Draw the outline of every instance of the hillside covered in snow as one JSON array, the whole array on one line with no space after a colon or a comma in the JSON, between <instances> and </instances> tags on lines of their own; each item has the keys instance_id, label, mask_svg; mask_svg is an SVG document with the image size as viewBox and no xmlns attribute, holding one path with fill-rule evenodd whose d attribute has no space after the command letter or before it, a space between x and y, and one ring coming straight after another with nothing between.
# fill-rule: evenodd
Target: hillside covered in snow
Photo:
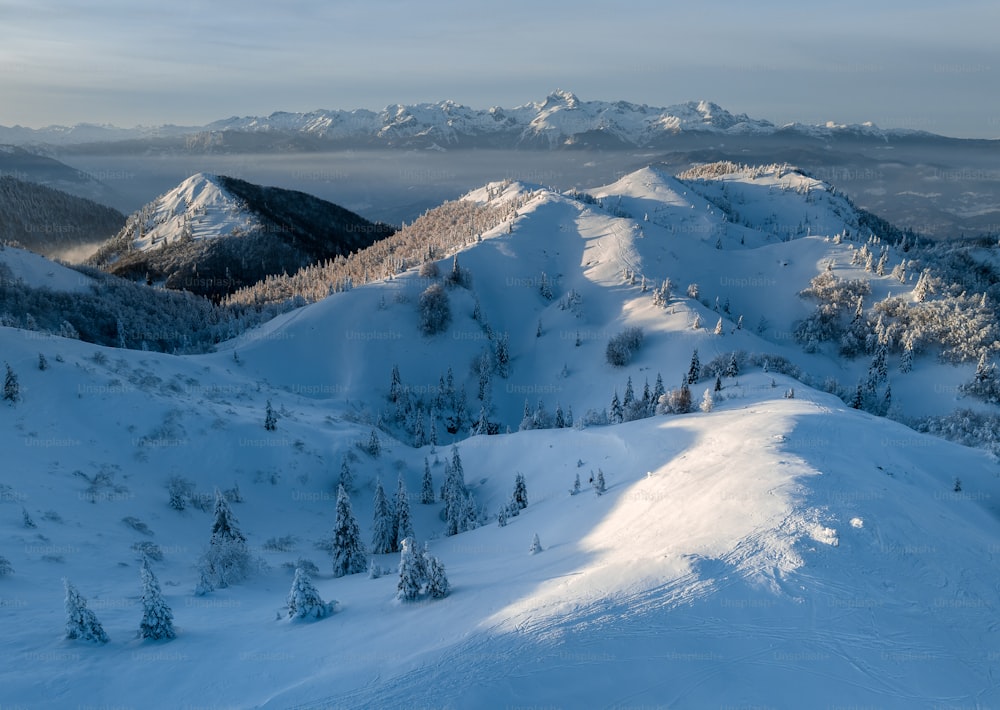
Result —
<instances>
[{"instance_id":1,"label":"hillside covered in snow","mask_svg":"<svg viewBox=\"0 0 1000 710\"><path fill-rule=\"evenodd\" d=\"M130 216L121 231L102 245L89 262L119 276L161 283L170 289L183 290L216 299L275 274L293 272L304 266L346 255L393 233L393 227L379 223L373 223L341 207L300 192L260 186L234 178L197 173Z\"/></svg>"},{"instance_id":2,"label":"hillside covered in snow","mask_svg":"<svg viewBox=\"0 0 1000 710\"><path fill-rule=\"evenodd\" d=\"M969 262L859 210L833 186L792 168L719 163L675 176L647 167L604 186L564 193L517 181L492 182L349 257L278 277L234 294L228 307L284 303L283 314L195 356L106 347L20 328L0 327L7 376L0 440L9 458L0 490L0 600L6 619L0 702L13 706L458 707L989 707L1000 702L996 653L998 473L995 445L998 282L985 257ZM84 598L110 640L104 643L67 638L64 577ZM150 574L172 615L173 639L136 636L153 597ZM913 429L902 422L981 445L971 449ZM362 545L342 523L347 499ZM347 549L362 571L342 575ZM323 603L307 595L306 574Z\"/></svg>"}]
</instances>

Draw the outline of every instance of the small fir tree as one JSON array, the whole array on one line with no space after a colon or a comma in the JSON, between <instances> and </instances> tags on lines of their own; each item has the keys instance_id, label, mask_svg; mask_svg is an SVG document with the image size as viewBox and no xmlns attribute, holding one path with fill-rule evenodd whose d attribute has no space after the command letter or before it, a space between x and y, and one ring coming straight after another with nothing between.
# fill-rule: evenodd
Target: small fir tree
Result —
<instances>
[{"instance_id":1,"label":"small fir tree","mask_svg":"<svg viewBox=\"0 0 1000 710\"><path fill-rule=\"evenodd\" d=\"M581 491L581 485L580 480L579 473L576 473L575 479L573 487L570 491L571 495L578 495Z\"/></svg>"},{"instance_id":2,"label":"small fir tree","mask_svg":"<svg viewBox=\"0 0 1000 710\"><path fill-rule=\"evenodd\" d=\"M395 502L395 520L396 524L395 537L396 544L398 550L398 541L410 537L414 537L414 531L410 511L408 494L402 474L400 474L398 480Z\"/></svg>"},{"instance_id":3,"label":"small fir tree","mask_svg":"<svg viewBox=\"0 0 1000 710\"><path fill-rule=\"evenodd\" d=\"M593 478L593 486L595 491L598 495L602 495L606 490L606 484L604 476L602 469L599 468L596 477Z\"/></svg>"},{"instance_id":4,"label":"small fir tree","mask_svg":"<svg viewBox=\"0 0 1000 710\"><path fill-rule=\"evenodd\" d=\"M515 486L511 502L516 505L519 509L527 508L528 502L525 479L523 473L516 473Z\"/></svg>"},{"instance_id":5,"label":"small fir tree","mask_svg":"<svg viewBox=\"0 0 1000 710\"><path fill-rule=\"evenodd\" d=\"M66 634L66 639L89 641L103 644L109 642L109 638L93 611L87 608L87 601L68 580L64 578L65 598L65 607L67 615Z\"/></svg>"},{"instance_id":6,"label":"small fir tree","mask_svg":"<svg viewBox=\"0 0 1000 710\"><path fill-rule=\"evenodd\" d=\"M264 428L268 431L275 431L277 426L277 417L274 411L270 400L267 400L266 404Z\"/></svg>"},{"instance_id":7,"label":"small fir tree","mask_svg":"<svg viewBox=\"0 0 1000 710\"><path fill-rule=\"evenodd\" d=\"M435 498L433 486L433 481L429 461L425 456L425 463L422 481L421 496L421 504L432 504L435 502Z\"/></svg>"},{"instance_id":8,"label":"small fir tree","mask_svg":"<svg viewBox=\"0 0 1000 710\"><path fill-rule=\"evenodd\" d=\"M143 609L143 615L138 634L139 638L154 640L173 639L176 635L173 625L173 615L170 608L163 599L159 583L149 564L148 560L144 554L140 569L141 595Z\"/></svg>"},{"instance_id":9,"label":"small fir tree","mask_svg":"<svg viewBox=\"0 0 1000 710\"><path fill-rule=\"evenodd\" d=\"M343 487L348 493L353 490L354 484L354 477L349 464L347 455L345 454L342 459L340 471L339 485Z\"/></svg>"},{"instance_id":10,"label":"small fir tree","mask_svg":"<svg viewBox=\"0 0 1000 710\"><path fill-rule=\"evenodd\" d=\"M6 373L3 391L3 398L12 405L17 403L21 399L19 382L16 374L14 373L9 364L6 364Z\"/></svg>"},{"instance_id":11,"label":"small fir tree","mask_svg":"<svg viewBox=\"0 0 1000 710\"><path fill-rule=\"evenodd\" d=\"M530 554L535 554L539 553L543 551L538 534L534 533L530 549Z\"/></svg>"},{"instance_id":12,"label":"small fir tree","mask_svg":"<svg viewBox=\"0 0 1000 710\"><path fill-rule=\"evenodd\" d=\"M196 593L203 594L218 588L224 588L244 580L252 572L253 559L246 543L246 538L241 530L237 519L224 495L216 487L215 494L214 517L208 549L199 562L200 581Z\"/></svg>"},{"instance_id":13,"label":"small fir tree","mask_svg":"<svg viewBox=\"0 0 1000 710\"><path fill-rule=\"evenodd\" d=\"M446 576L444 566L438 558L425 551L424 556L426 575L426 592L431 598L438 599L446 597L450 591L450 584Z\"/></svg>"},{"instance_id":14,"label":"small fir tree","mask_svg":"<svg viewBox=\"0 0 1000 710\"><path fill-rule=\"evenodd\" d=\"M324 602L312 581L308 571L301 567L297 567L291 588L287 597L288 619L321 619L331 615L335 609L336 601Z\"/></svg>"},{"instance_id":15,"label":"small fir tree","mask_svg":"<svg viewBox=\"0 0 1000 710\"><path fill-rule=\"evenodd\" d=\"M711 389L706 388L700 406L701 411L705 413L710 413L714 407L714 398Z\"/></svg>"},{"instance_id":16,"label":"small fir tree","mask_svg":"<svg viewBox=\"0 0 1000 710\"><path fill-rule=\"evenodd\" d=\"M384 554L392 552L395 548L394 539L394 520L380 479L377 479L373 502L372 554Z\"/></svg>"},{"instance_id":17,"label":"small fir tree","mask_svg":"<svg viewBox=\"0 0 1000 710\"><path fill-rule=\"evenodd\" d=\"M367 564L367 558L361 538L359 527L352 511L350 499L341 485L338 489L336 513L332 550L334 576L339 577L365 571Z\"/></svg>"},{"instance_id":18,"label":"small fir tree","mask_svg":"<svg viewBox=\"0 0 1000 710\"><path fill-rule=\"evenodd\" d=\"M418 598L425 580L422 567L417 558L419 554L414 549L414 540L410 538L404 538L400 545L400 560L398 569L399 577L397 585L397 598L401 601L412 601Z\"/></svg>"}]
</instances>

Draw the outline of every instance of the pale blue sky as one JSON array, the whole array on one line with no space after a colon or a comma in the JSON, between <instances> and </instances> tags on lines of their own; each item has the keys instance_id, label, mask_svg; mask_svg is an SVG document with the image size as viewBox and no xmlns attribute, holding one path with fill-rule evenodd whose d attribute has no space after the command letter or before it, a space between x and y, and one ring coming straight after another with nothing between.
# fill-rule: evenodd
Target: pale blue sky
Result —
<instances>
[{"instance_id":1,"label":"pale blue sky","mask_svg":"<svg viewBox=\"0 0 1000 710\"><path fill-rule=\"evenodd\" d=\"M0 0L0 125L38 126L84 122L117 124L199 124L230 116L331 108L382 108L389 104L451 99L478 108L537 102L556 87L573 91L582 99L623 100L660 106L700 99L713 100L729 110L778 122L874 122L882 126L916 128L954 136L1000 137L1000 2L854 1L834 2L741 2L686 3L631 1L614 3L508 0L504 2L305 0L266 3L179 0L156 5L139 0Z\"/></svg>"}]
</instances>

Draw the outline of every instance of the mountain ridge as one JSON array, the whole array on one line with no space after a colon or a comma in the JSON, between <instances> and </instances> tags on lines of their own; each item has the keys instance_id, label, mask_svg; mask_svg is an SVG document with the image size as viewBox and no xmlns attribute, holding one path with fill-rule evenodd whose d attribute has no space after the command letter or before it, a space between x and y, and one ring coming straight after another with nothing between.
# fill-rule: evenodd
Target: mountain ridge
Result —
<instances>
[{"instance_id":1,"label":"mountain ridge","mask_svg":"<svg viewBox=\"0 0 1000 710\"><path fill-rule=\"evenodd\" d=\"M556 90L542 100L508 108L496 106L478 110L449 100L408 105L392 104L379 111L364 109L320 109L308 112L276 111L266 116L233 116L196 127L167 126L124 129L107 126L50 127L35 129L0 126L0 141L23 143L49 143L56 146L134 141L166 145L211 147L229 136L247 134L272 138L307 139L323 146L442 147L510 147L544 149L563 147L652 147L669 144L670 137L684 132L726 135L775 134L784 131L825 139L848 135L878 140L932 134L911 129L881 129L871 123L841 125L832 121L817 125L794 123L779 125L742 114L733 114L713 102L702 100L660 107L622 101L581 100L570 91Z\"/></svg>"}]
</instances>

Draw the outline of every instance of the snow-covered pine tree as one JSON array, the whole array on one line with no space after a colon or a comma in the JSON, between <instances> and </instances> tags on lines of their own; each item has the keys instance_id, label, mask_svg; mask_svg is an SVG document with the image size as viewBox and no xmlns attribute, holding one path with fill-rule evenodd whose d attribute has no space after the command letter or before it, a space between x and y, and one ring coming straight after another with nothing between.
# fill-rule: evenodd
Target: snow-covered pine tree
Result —
<instances>
[{"instance_id":1,"label":"snow-covered pine tree","mask_svg":"<svg viewBox=\"0 0 1000 710\"><path fill-rule=\"evenodd\" d=\"M200 581L196 593L203 594L218 588L224 588L244 580L252 571L253 559L246 545L246 538L240 528L236 517L222 493L216 487L215 492L214 517L208 549L199 562Z\"/></svg>"},{"instance_id":2,"label":"snow-covered pine tree","mask_svg":"<svg viewBox=\"0 0 1000 710\"><path fill-rule=\"evenodd\" d=\"M377 478L373 501L373 522L371 548L373 554L384 554L392 552L395 548L395 522L380 479Z\"/></svg>"},{"instance_id":3,"label":"snow-covered pine tree","mask_svg":"<svg viewBox=\"0 0 1000 710\"><path fill-rule=\"evenodd\" d=\"M697 348L695 348L692 355L687 377L687 381L690 385L696 383L700 377L701 371L701 365ZM661 388L662 386L662 380L659 380Z\"/></svg>"},{"instance_id":4,"label":"snow-covered pine tree","mask_svg":"<svg viewBox=\"0 0 1000 710\"><path fill-rule=\"evenodd\" d=\"M575 479L573 487L570 491L571 495L578 495L581 491L581 485L580 480L579 473L576 473Z\"/></svg>"},{"instance_id":5,"label":"snow-covered pine tree","mask_svg":"<svg viewBox=\"0 0 1000 710\"><path fill-rule=\"evenodd\" d=\"M450 584L446 576L443 563L435 556L431 555L425 551L424 554L424 559L426 574L426 592L431 598L438 599L446 597L450 591Z\"/></svg>"},{"instance_id":6,"label":"snow-covered pine tree","mask_svg":"<svg viewBox=\"0 0 1000 710\"><path fill-rule=\"evenodd\" d=\"M155 640L170 639L175 637L176 633L173 626L173 613L163 598L159 583L149 564L148 558L144 555L140 567L141 596L143 608L143 615L138 634L139 638Z\"/></svg>"},{"instance_id":7,"label":"snow-covered pine tree","mask_svg":"<svg viewBox=\"0 0 1000 710\"><path fill-rule=\"evenodd\" d=\"M610 423L615 424L623 423L624 419L624 412L616 390L615 389L611 404L609 416Z\"/></svg>"},{"instance_id":8,"label":"snow-covered pine tree","mask_svg":"<svg viewBox=\"0 0 1000 710\"><path fill-rule=\"evenodd\" d=\"M70 582L64 577L63 581L65 590L65 607L67 615L66 630L66 638L72 640L92 641L98 643L108 643L110 639L92 610L88 609L86 600Z\"/></svg>"},{"instance_id":9,"label":"snow-covered pine tree","mask_svg":"<svg viewBox=\"0 0 1000 710\"><path fill-rule=\"evenodd\" d=\"M338 495L336 507L336 517L332 547L333 571L335 578L365 571L367 564L367 556L361 538L359 527L352 511L350 500L342 485L338 490Z\"/></svg>"},{"instance_id":10,"label":"snow-covered pine tree","mask_svg":"<svg viewBox=\"0 0 1000 710\"><path fill-rule=\"evenodd\" d=\"M410 537L414 537L414 531L410 511L408 494L402 473L399 474L395 502L395 521L396 523L395 538L396 545L398 550L398 541Z\"/></svg>"},{"instance_id":11,"label":"snow-covered pine tree","mask_svg":"<svg viewBox=\"0 0 1000 710\"><path fill-rule=\"evenodd\" d=\"M722 385L721 376L717 375L714 387L714 392L719 392L723 390Z\"/></svg>"},{"instance_id":12,"label":"snow-covered pine tree","mask_svg":"<svg viewBox=\"0 0 1000 710\"><path fill-rule=\"evenodd\" d=\"M634 401L635 397L631 376L628 376L624 394L621 404L624 410L628 410Z\"/></svg>"},{"instance_id":13,"label":"snow-covered pine tree","mask_svg":"<svg viewBox=\"0 0 1000 710\"><path fill-rule=\"evenodd\" d=\"M718 320L713 332L716 335L724 335L724 328L723 319L721 316Z\"/></svg>"},{"instance_id":14,"label":"snow-covered pine tree","mask_svg":"<svg viewBox=\"0 0 1000 710\"><path fill-rule=\"evenodd\" d=\"M566 426L564 413L562 409L561 404L557 402L554 419L554 428L563 428Z\"/></svg>"},{"instance_id":15,"label":"snow-covered pine tree","mask_svg":"<svg viewBox=\"0 0 1000 710\"><path fill-rule=\"evenodd\" d=\"M9 364L6 364L6 372L3 391L3 399L12 405L21 400L19 380Z\"/></svg>"},{"instance_id":16,"label":"snow-covered pine tree","mask_svg":"<svg viewBox=\"0 0 1000 710\"><path fill-rule=\"evenodd\" d=\"M710 413L714 407L714 398L710 388L706 388L700 405L701 412Z\"/></svg>"},{"instance_id":17,"label":"snow-covered pine tree","mask_svg":"<svg viewBox=\"0 0 1000 710\"><path fill-rule=\"evenodd\" d=\"M347 455L345 454L342 459L340 471L339 485L343 487L348 493L354 488L354 479L353 474L350 468Z\"/></svg>"},{"instance_id":18,"label":"snow-covered pine tree","mask_svg":"<svg viewBox=\"0 0 1000 710\"><path fill-rule=\"evenodd\" d=\"M366 449L370 456L377 459L381 453L381 444L377 433L375 429L372 429L370 435Z\"/></svg>"},{"instance_id":19,"label":"snow-covered pine tree","mask_svg":"<svg viewBox=\"0 0 1000 710\"><path fill-rule=\"evenodd\" d=\"M433 481L429 461L425 456L425 462L424 471L422 479L421 497L420 504L434 504L435 498L433 487Z\"/></svg>"},{"instance_id":20,"label":"snow-covered pine tree","mask_svg":"<svg viewBox=\"0 0 1000 710\"><path fill-rule=\"evenodd\" d=\"M268 399L266 403L265 418L264 428L268 431L275 431L277 426L277 417L274 411L270 400Z\"/></svg>"},{"instance_id":21,"label":"snow-covered pine tree","mask_svg":"<svg viewBox=\"0 0 1000 710\"><path fill-rule=\"evenodd\" d=\"M402 390L402 384L400 372L398 366L394 364L392 369L389 396L390 401L395 402L397 401Z\"/></svg>"},{"instance_id":22,"label":"snow-covered pine tree","mask_svg":"<svg viewBox=\"0 0 1000 710\"><path fill-rule=\"evenodd\" d=\"M572 411L572 407L571 405L567 407L565 418L565 428L572 428L574 424L573 412Z\"/></svg>"},{"instance_id":23,"label":"snow-covered pine tree","mask_svg":"<svg viewBox=\"0 0 1000 710\"><path fill-rule=\"evenodd\" d=\"M538 534L534 533L531 545L529 552L531 554L537 554L543 551Z\"/></svg>"},{"instance_id":24,"label":"snow-covered pine tree","mask_svg":"<svg viewBox=\"0 0 1000 710\"><path fill-rule=\"evenodd\" d=\"M604 476L602 469L599 468L597 475L593 479L593 487L595 491L598 495L602 495L606 490L606 484Z\"/></svg>"},{"instance_id":25,"label":"snow-covered pine tree","mask_svg":"<svg viewBox=\"0 0 1000 710\"><path fill-rule=\"evenodd\" d=\"M511 503L515 505L520 509L526 508L528 504L525 479L523 473L517 472L515 480L515 487L511 499Z\"/></svg>"},{"instance_id":26,"label":"snow-covered pine tree","mask_svg":"<svg viewBox=\"0 0 1000 710\"><path fill-rule=\"evenodd\" d=\"M336 601L324 602L312 581L308 571L301 567L297 567L291 587L287 597L287 614L290 619L321 619L331 615L335 610Z\"/></svg>"},{"instance_id":27,"label":"snow-covered pine tree","mask_svg":"<svg viewBox=\"0 0 1000 710\"><path fill-rule=\"evenodd\" d=\"M48 369L48 363L43 353L39 353L38 360L38 368L40 371L44 371Z\"/></svg>"},{"instance_id":28,"label":"snow-covered pine tree","mask_svg":"<svg viewBox=\"0 0 1000 710\"><path fill-rule=\"evenodd\" d=\"M405 537L400 544L400 558L398 570L399 576L396 597L402 601L412 601L419 598L422 587L425 581L422 569L423 565L419 564L417 558L419 554L414 548L414 539Z\"/></svg>"},{"instance_id":29,"label":"snow-covered pine tree","mask_svg":"<svg viewBox=\"0 0 1000 710\"><path fill-rule=\"evenodd\" d=\"M498 526L501 527L505 527L507 524L507 505L501 505L498 510L497 518Z\"/></svg>"}]
</instances>

